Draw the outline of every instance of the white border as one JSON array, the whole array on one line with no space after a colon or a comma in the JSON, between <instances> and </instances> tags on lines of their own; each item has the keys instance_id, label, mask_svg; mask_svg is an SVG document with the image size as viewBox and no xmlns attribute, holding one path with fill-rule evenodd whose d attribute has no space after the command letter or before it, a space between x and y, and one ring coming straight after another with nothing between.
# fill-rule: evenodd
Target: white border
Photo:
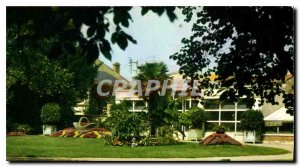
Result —
<instances>
[{"instance_id":1,"label":"white border","mask_svg":"<svg viewBox=\"0 0 300 167\"><path fill-rule=\"evenodd\" d=\"M112 1L106 0L86 0L82 1L70 0L55 0L47 1L25 0L8 0L4 2L6 6L62 6L60 5L69 6L139 6L143 5L148 6L295 6L298 2L295 0L110 0Z\"/></svg>"},{"instance_id":2,"label":"white border","mask_svg":"<svg viewBox=\"0 0 300 167\"><path fill-rule=\"evenodd\" d=\"M1 91L0 100L2 116L0 117L1 127L1 138L0 143L1 149L0 153L1 157L1 161L0 164L4 166L13 165L6 162L6 137L5 133L6 109L6 67L6 59L4 55L6 55L6 6L293 6L298 10L300 1L294 0L268 0L264 1L260 0L196 0L130 0L85 0L80 1L72 0L52 0L48 1L34 0L6 0L5 2L1 2L0 11L0 23L2 23L0 26L0 37L1 41L0 48L0 67L1 71L0 78L0 93ZM248 164L224 163L225 166L232 166L241 165L250 166L254 165L263 166L290 166L293 164L272 163L274 164ZM168 166L196 165L215 166L219 166L224 164L205 164L201 163L197 164L177 164L173 163L171 164L162 164ZM143 165L147 166L158 165L163 165L161 164L125 164L125 166L132 166ZM60 164L30 164L21 164L25 166L38 165L62 165ZM297 116L297 126L299 123L299 113ZM296 98L296 104L299 104L299 98ZM296 48L299 48L299 41L297 41ZM296 17L296 26L299 19L299 17ZM107 167L110 164L99 164ZM299 64L299 58L297 58L296 64ZM297 77L296 83L299 83L299 77ZM296 159L299 161L298 152ZM71 164L78 166L83 164ZM298 35L296 32L296 39L298 39ZM299 93L296 88L297 97ZM98 164L88 164L91 165L100 165ZM298 68L296 72L298 75ZM297 130L300 129L298 125Z\"/></svg>"}]
</instances>

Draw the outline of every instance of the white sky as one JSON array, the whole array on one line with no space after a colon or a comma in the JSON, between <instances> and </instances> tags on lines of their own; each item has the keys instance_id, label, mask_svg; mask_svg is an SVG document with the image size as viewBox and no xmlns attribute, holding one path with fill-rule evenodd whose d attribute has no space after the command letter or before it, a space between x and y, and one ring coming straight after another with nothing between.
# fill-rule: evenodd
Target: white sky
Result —
<instances>
[{"instance_id":1,"label":"white sky","mask_svg":"<svg viewBox=\"0 0 300 167\"><path fill-rule=\"evenodd\" d=\"M133 61L138 61L139 65L149 62L158 61L162 61L167 64L170 73L171 72L178 71L179 67L177 66L175 61L169 59L169 56L180 50L182 46L181 41L182 37L190 37L192 34L191 28L194 20L189 23L184 22L185 16L181 14L181 10L177 9L176 10L177 19L172 23L169 19L165 13L159 17L157 14L150 11L145 15L141 16L141 7L133 7L130 12L133 22L131 22L128 28L124 28L124 30L135 39L137 40L137 44L128 43L129 44L125 51L121 50L117 44L111 45L113 51L112 54L112 61L107 60L102 54L99 59L109 66L112 67L113 62L119 62L121 65L121 75L130 80L132 76L130 72L129 58L131 57ZM110 27L110 33L114 32L114 27ZM106 36L109 40L111 34ZM111 23L113 23L112 18L109 18Z\"/></svg>"}]
</instances>

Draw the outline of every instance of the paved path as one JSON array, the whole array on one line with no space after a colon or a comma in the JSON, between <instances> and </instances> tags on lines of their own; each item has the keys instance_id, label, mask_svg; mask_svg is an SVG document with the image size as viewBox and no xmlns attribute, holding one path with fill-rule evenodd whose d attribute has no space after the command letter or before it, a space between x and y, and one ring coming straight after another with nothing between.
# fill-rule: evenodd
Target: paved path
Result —
<instances>
[{"instance_id":1,"label":"paved path","mask_svg":"<svg viewBox=\"0 0 300 167\"><path fill-rule=\"evenodd\" d=\"M7 157L7 161L144 161L142 162L149 161L293 161L294 144L248 144L250 145L263 146L268 147L272 147L284 149L285 149L292 152L291 153L275 155L264 155L247 156L225 157L218 157L198 158L64 158L32 157Z\"/></svg>"}]
</instances>

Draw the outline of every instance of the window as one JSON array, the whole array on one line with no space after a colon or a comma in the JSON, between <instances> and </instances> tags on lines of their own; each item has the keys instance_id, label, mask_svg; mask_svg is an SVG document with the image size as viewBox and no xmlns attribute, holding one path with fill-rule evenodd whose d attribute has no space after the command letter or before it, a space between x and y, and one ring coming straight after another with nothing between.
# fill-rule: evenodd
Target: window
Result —
<instances>
[{"instance_id":1,"label":"window","mask_svg":"<svg viewBox=\"0 0 300 167\"><path fill-rule=\"evenodd\" d=\"M271 127L265 127L265 132L268 133L277 133L278 127L273 126Z\"/></svg>"},{"instance_id":2,"label":"window","mask_svg":"<svg viewBox=\"0 0 300 167\"><path fill-rule=\"evenodd\" d=\"M219 111L209 111L209 117L210 119L208 120L215 121L219 121Z\"/></svg>"},{"instance_id":3,"label":"window","mask_svg":"<svg viewBox=\"0 0 300 167\"><path fill-rule=\"evenodd\" d=\"M220 103L219 99L207 99L203 101L203 105L204 109L219 109L219 101Z\"/></svg>"},{"instance_id":4,"label":"window","mask_svg":"<svg viewBox=\"0 0 300 167\"><path fill-rule=\"evenodd\" d=\"M238 132L242 132L243 131L241 127L241 123L237 123L237 130Z\"/></svg>"},{"instance_id":5,"label":"window","mask_svg":"<svg viewBox=\"0 0 300 167\"><path fill-rule=\"evenodd\" d=\"M234 132L235 130L235 123L223 123L221 124L225 129L225 131L229 131Z\"/></svg>"},{"instance_id":6,"label":"window","mask_svg":"<svg viewBox=\"0 0 300 167\"><path fill-rule=\"evenodd\" d=\"M238 103L238 109L251 109L247 107L247 103L246 99L241 99Z\"/></svg>"},{"instance_id":7,"label":"window","mask_svg":"<svg viewBox=\"0 0 300 167\"><path fill-rule=\"evenodd\" d=\"M274 122L269 122L268 126L267 127L267 123L265 129L266 133L293 133L294 131L294 126L292 122L285 122L275 123L278 121L272 121ZM274 126L269 126L272 124L270 123L274 123L272 125Z\"/></svg>"},{"instance_id":8,"label":"window","mask_svg":"<svg viewBox=\"0 0 300 167\"><path fill-rule=\"evenodd\" d=\"M197 107L199 103L199 101L197 100L193 100L191 101L192 107Z\"/></svg>"},{"instance_id":9,"label":"window","mask_svg":"<svg viewBox=\"0 0 300 167\"><path fill-rule=\"evenodd\" d=\"M190 100L185 100L185 109L187 110L192 107L190 105Z\"/></svg>"},{"instance_id":10,"label":"window","mask_svg":"<svg viewBox=\"0 0 300 167\"><path fill-rule=\"evenodd\" d=\"M205 130L208 131L215 131L218 126L219 126L218 122L209 122L205 123Z\"/></svg>"},{"instance_id":11,"label":"window","mask_svg":"<svg viewBox=\"0 0 300 167\"><path fill-rule=\"evenodd\" d=\"M243 111L237 111L237 120L239 120L240 122L241 118Z\"/></svg>"},{"instance_id":12,"label":"window","mask_svg":"<svg viewBox=\"0 0 300 167\"><path fill-rule=\"evenodd\" d=\"M240 125L240 121L242 113L246 110L247 110L246 101L247 100L242 99L236 104L235 102L228 100L220 102L219 99L204 99L202 103L204 107L206 112L208 112L210 116L208 121L207 124L208 131L213 129L211 128L212 124L214 125L218 125L220 124L225 127L228 131L241 131Z\"/></svg>"},{"instance_id":13,"label":"window","mask_svg":"<svg viewBox=\"0 0 300 167\"><path fill-rule=\"evenodd\" d=\"M221 109L235 109L235 103L230 101L223 101L221 104Z\"/></svg>"},{"instance_id":14,"label":"window","mask_svg":"<svg viewBox=\"0 0 300 167\"><path fill-rule=\"evenodd\" d=\"M222 120L227 121L234 121L235 119L235 111L222 111L221 114L221 121L224 121Z\"/></svg>"},{"instance_id":15,"label":"window","mask_svg":"<svg viewBox=\"0 0 300 167\"><path fill-rule=\"evenodd\" d=\"M135 104L135 110L145 110L146 108L145 102L141 101L136 101Z\"/></svg>"},{"instance_id":16,"label":"window","mask_svg":"<svg viewBox=\"0 0 300 167\"><path fill-rule=\"evenodd\" d=\"M132 103L134 102L127 100L124 101L124 102L128 110L133 110L133 104Z\"/></svg>"}]
</instances>

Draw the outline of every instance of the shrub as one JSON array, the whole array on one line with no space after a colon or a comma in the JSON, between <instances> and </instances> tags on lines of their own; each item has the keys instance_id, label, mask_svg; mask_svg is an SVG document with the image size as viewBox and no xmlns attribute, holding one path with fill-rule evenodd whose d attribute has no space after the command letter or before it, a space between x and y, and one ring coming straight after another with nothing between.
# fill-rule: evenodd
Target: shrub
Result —
<instances>
[{"instance_id":1,"label":"shrub","mask_svg":"<svg viewBox=\"0 0 300 167\"><path fill-rule=\"evenodd\" d=\"M22 124L14 123L12 126L12 131L17 132L21 132L25 134L30 134L32 131L32 127L30 125L26 124Z\"/></svg>"},{"instance_id":2,"label":"shrub","mask_svg":"<svg viewBox=\"0 0 300 167\"><path fill-rule=\"evenodd\" d=\"M164 145L173 144L177 142L174 138L173 136L174 132L174 129L170 126L163 126L158 128L157 143L160 145Z\"/></svg>"},{"instance_id":3,"label":"shrub","mask_svg":"<svg viewBox=\"0 0 300 167\"><path fill-rule=\"evenodd\" d=\"M41 119L44 124L53 125L55 125L60 119L60 108L58 104L54 103L48 103L44 105L41 110Z\"/></svg>"},{"instance_id":4,"label":"shrub","mask_svg":"<svg viewBox=\"0 0 300 167\"><path fill-rule=\"evenodd\" d=\"M140 146L157 146L158 144L157 139L152 137L147 136L143 138L138 142L139 147Z\"/></svg>"},{"instance_id":5,"label":"shrub","mask_svg":"<svg viewBox=\"0 0 300 167\"><path fill-rule=\"evenodd\" d=\"M263 117L264 119L262 112L257 110L246 110L241 116L241 127L243 130L250 131L261 131L264 127L264 122Z\"/></svg>"},{"instance_id":6,"label":"shrub","mask_svg":"<svg viewBox=\"0 0 300 167\"><path fill-rule=\"evenodd\" d=\"M202 124L206 122L209 118L209 116L207 112L206 112L202 109L198 107L192 107L186 112L181 115L180 121L183 125L187 126L191 126L191 128L201 129L202 128Z\"/></svg>"},{"instance_id":7,"label":"shrub","mask_svg":"<svg viewBox=\"0 0 300 167\"><path fill-rule=\"evenodd\" d=\"M114 111L111 113L111 117L107 118L104 123L107 128L112 131L113 136L122 142L130 142L135 137L138 141L141 137L142 133L145 133L148 127L146 123L146 113L132 113L127 111L123 111L117 110L118 111Z\"/></svg>"}]
</instances>

